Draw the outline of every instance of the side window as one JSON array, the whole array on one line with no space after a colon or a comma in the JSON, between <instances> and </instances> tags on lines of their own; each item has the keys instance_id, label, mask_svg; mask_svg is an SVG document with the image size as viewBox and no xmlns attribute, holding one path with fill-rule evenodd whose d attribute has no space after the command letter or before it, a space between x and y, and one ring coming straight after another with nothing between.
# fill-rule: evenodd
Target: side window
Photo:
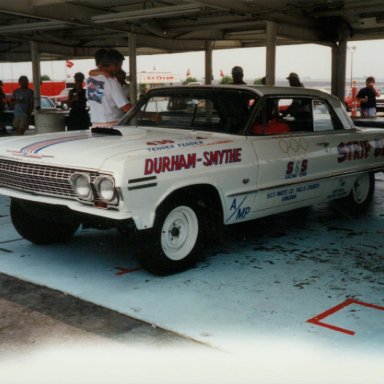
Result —
<instances>
[{"instance_id":1,"label":"side window","mask_svg":"<svg viewBox=\"0 0 384 384\"><path fill-rule=\"evenodd\" d=\"M320 100L315 99L313 102L313 109L314 131L317 132L334 130L335 126L330 112L328 107L326 103Z\"/></svg>"},{"instance_id":2,"label":"side window","mask_svg":"<svg viewBox=\"0 0 384 384\"><path fill-rule=\"evenodd\" d=\"M313 130L312 103L312 99L303 97L295 97L291 99L284 99L280 100L279 107L285 119L289 124L292 132L312 132Z\"/></svg>"},{"instance_id":3,"label":"side window","mask_svg":"<svg viewBox=\"0 0 384 384\"><path fill-rule=\"evenodd\" d=\"M313 124L312 99L303 97L294 97L290 98L267 98L261 110L259 110L252 127L252 133L255 135L265 135L284 134L292 132L313 132Z\"/></svg>"}]
</instances>

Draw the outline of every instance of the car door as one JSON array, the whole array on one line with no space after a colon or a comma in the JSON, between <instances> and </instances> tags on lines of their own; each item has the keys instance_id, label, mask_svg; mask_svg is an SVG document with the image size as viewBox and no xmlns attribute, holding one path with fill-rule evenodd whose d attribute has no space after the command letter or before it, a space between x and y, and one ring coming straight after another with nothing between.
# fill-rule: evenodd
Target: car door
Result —
<instances>
[{"instance_id":1,"label":"car door","mask_svg":"<svg viewBox=\"0 0 384 384\"><path fill-rule=\"evenodd\" d=\"M264 100L264 105L258 110L249 136L258 159L259 171L257 182L258 193L255 202L254 210L259 211L261 215L282 211L312 204L319 200L330 189L329 182L332 170L337 162L337 146L343 133L338 124L337 119L329 105L324 101L309 96L291 97L292 98L271 97ZM264 130L259 130L261 125ZM272 127L278 125L277 129Z\"/></svg>"}]
</instances>

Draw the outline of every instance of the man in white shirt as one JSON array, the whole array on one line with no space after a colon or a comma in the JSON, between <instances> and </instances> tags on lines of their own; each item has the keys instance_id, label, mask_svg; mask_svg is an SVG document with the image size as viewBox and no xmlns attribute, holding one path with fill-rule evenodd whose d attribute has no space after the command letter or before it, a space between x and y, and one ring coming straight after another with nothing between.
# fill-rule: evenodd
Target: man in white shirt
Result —
<instances>
[{"instance_id":1,"label":"man in white shirt","mask_svg":"<svg viewBox=\"0 0 384 384\"><path fill-rule=\"evenodd\" d=\"M87 81L87 98L89 103L92 126L106 127L115 125L132 107L124 93L120 84L114 77L121 69L124 58L122 54L116 50L112 49L99 49L95 55L97 70L90 71L90 75Z\"/></svg>"}]
</instances>

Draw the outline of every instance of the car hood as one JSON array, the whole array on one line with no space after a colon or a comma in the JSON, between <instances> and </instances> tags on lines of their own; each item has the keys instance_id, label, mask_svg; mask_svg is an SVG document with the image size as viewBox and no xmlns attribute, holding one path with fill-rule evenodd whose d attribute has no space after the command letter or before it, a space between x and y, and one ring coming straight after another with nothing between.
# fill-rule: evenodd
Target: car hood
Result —
<instances>
[{"instance_id":1,"label":"car hood","mask_svg":"<svg viewBox=\"0 0 384 384\"><path fill-rule=\"evenodd\" d=\"M122 127L115 127L113 131L118 134L112 134L110 127L95 134L91 130L63 132L6 138L0 141L0 157L20 161L67 167L100 169L105 161L115 157L119 159L122 155L125 159L149 155L160 151L189 148L195 146L208 145L212 143L231 141L229 135L196 132L183 130Z\"/></svg>"}]
</instances>

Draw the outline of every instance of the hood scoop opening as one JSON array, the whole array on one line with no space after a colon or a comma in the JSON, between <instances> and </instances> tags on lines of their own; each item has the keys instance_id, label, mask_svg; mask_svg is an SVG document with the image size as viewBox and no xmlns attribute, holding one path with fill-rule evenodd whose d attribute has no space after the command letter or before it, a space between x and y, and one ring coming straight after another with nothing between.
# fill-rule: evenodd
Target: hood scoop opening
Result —
<instances>
[{"instance_id":1,"label":"hood scoop opening","mask_svg":"<svg viewBox=\"0 0 384 384\"><path fill-rule=\"evenodd\" d=\"M112 127L96 127L90 129L93 135L119 136L122 136L126 138L134 140L144 138L147 134L146 130L128 126L116 126Z\"/></svg>"},{"instance_id":2,"label":"hood scoop opening","mask_svg":"<svg viewBox=\"0 0 384 384\"><path fill-rule=\"evenodd\" d=\"M112 135L118 136L122 136L122 135L121 131L110 127L93 127L95 128L91 128L91 130L92 134L96 134L109 135L114 136Z\"/></svg>"}]
</instances>

